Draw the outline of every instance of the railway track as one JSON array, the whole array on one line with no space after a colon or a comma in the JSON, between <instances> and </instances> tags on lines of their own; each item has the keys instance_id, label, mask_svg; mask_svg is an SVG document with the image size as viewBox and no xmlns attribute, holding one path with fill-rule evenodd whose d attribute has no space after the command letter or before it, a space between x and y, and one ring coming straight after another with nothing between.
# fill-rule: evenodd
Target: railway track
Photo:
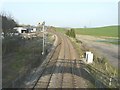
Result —
<instances>
[{"instance_id":1,"label":"railway track","mask_svg":"<svg viewBox=\"0 0 120 90\"><path fill-rule=\"evenodd\" d=\"M44 68L45 67L42 72L40 76L34 86L33 89L36 88L47 88L49 85L53 72L55 68L55 66L59 53L61 46L61 41L59 38L58 43L55 49L55 50L52 55L49 59L49 61L45 64Z\"/></svg>"},{"instance_id":2,"label":"railway track","mask_svg":"<svg viewBox=\"0 0 120 90\"><path fill-rule=\"evenodd\" d=\"M79 88L84 87L83 83L80 82L83 82L80 76L81 75L80 68L80 64L79 59L75 51L75 50L70 41L66 36L59 33L59 35L57 32L58 39L59 37L58 42L58 44L55 49L54 53L52 54L51 59L50 57L47 63L45 63L44 68L41 73L33 88L33 89L38 88Z\"/></svg>"}]
</instances>

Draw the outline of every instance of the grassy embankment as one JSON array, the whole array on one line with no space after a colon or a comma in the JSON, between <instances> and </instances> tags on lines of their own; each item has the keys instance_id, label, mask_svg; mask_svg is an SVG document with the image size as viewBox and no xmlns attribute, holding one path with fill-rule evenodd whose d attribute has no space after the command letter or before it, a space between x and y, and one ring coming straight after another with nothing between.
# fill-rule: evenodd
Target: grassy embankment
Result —
<instances>
[{"instance_id":1,"label":"grassy embankment","mask_svg":"<svg viewBox=\"0 0 120 90\"><path fill-rule=\"evenodd\" d=\"M18 48L15 52L8 53L8 54L4 56L3 61L3 69L4 67L3 73L4 77L3 75L3 87L11 87L12 83L13 84L12 82L14 82L14 85L16 82L16 85L18 80L19 82L23 80L24 80L24 76L29 75L30 71L33 70L33 69L38 67L43 61L42 59L44 58L41 53L42 53L42 37L37 37L29 40L27 40L25 38L24 42L21 42L21 46L19 47ZM46 45L46 49L51 47L52 40L50 39L51 35L48 35L49 38L47 39L51 42L50 43Z\"/></svg>"}]
</instances>

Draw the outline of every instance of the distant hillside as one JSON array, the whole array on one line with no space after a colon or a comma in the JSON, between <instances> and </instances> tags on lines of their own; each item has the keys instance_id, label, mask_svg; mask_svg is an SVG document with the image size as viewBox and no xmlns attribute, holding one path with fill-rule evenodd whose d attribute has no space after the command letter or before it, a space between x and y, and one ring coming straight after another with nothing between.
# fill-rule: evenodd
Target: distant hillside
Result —
<instances>
[{"instance_id":1,"label":"distant hillside","mask_svg":"<svg viewBox=\"0 0 120 90\"><path fill-rule=\"evenodd\" d=\"M114 37L118 37L118 26L106 26L106 27L92 28L75 28L76 34L88 35L99 36L103 36Z\"/></svg>"},{"instance_id":2,"label":"distant hillside","mask_svg":"<svg viewBox=\"0 0 120 90\"><path fill-rule=\"evenodd\" d=\"M55 30L59 32L65 33L65 30L67 29L59 27L55 27Z\"/></svg>"},{"instance_id":3,"label":"distant hillside","mask_svg":"<svg viewBox=\"0 0 120 90\"><path fill-rule=\"evenodd\" d=\"M74 28L76 33L76 34L87 35L97 36L101 36L114 37L118 37L118 26L106 26L104 27L90 28ZM65 28L55 27L55 30L60 32L65 33L67 29Z\"/></svg>"}]
</instances>

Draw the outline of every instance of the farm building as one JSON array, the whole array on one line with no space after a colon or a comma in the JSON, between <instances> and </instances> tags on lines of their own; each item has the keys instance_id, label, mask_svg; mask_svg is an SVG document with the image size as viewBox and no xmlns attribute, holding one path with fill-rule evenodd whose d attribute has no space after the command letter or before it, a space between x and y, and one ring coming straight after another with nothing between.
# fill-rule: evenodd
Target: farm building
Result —
<instances>
[{"instance_id":1,"label":"farm building","mask_svg":"<svg viewBox=\"0 0 120 90\"><path fill-rule=\"evenodd\" d=\"M16 27L13 29L19 32L17 33L25 33L36 32L36 28L34 27Z\"/></svg>"},{"instance_id":2,"label":"farm building","mask_svg":"<svg viewBox=\"0 0 120 90\"><path fill-rule=\"evenodd\" d=\"M28 33L28 29L23 27L14 27L16 28L12 28L17 31L19 32L17 33Z\"/></svg>"}]
</instances>

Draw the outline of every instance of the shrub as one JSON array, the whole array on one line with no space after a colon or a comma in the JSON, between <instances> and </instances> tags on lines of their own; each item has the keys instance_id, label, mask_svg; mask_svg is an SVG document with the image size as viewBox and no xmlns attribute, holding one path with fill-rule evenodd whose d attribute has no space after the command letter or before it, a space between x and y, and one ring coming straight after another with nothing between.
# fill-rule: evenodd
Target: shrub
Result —
<instances>
[{"instance_id":1,"label":"shrub","mask_svg":"<svg viewBox=\"0 0 120 90\"><path fill-rule=\"evenodd\" d=\"M68 30L66 31L66 35L70 36L68 37L76 38L75 30L73 29Z\"/></svg>"}]
</instances>

